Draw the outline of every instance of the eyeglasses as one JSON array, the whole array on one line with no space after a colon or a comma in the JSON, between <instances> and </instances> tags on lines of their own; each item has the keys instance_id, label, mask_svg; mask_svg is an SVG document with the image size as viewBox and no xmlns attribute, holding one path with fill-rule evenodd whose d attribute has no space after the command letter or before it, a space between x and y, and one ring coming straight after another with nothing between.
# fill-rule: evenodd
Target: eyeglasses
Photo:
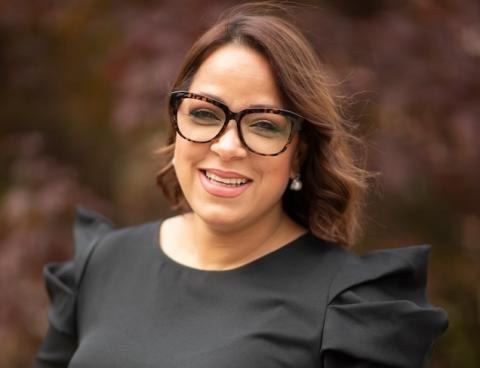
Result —
<instances>
[{"instance_id":1,"label":"eyeglasses","mask_svg":"<svg viewBox=\"0 0 480 368\"><path fill-rule=\"evenodd\" d=\"M230 120L235 120L240 141L250 151L257 154L267 156L275 156L285 151L292 140L296 132L300 130L301 125L305 118L291 111L274 108L250 108L234 113L223 103L205 96L185 91L173 91L170 96L170 113L172 122L179 135L185 139L197 143L207 143L221 136L224 132Z\"/></svg>"}]
</instances>

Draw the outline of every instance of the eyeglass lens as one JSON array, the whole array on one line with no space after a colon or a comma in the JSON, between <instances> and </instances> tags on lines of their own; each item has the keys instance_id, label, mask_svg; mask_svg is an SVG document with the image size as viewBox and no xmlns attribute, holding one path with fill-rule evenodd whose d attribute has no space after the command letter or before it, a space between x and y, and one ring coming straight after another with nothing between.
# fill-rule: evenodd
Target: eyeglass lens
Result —
<instances>
[{"instance_id":1,"label":"eyeglass lens","mask_svg":"<svg viewBox=\"0 0 480 368\"><path fill-rule=\"evenodd\" d=\"M289 139L292 127L292 121L286 116L279 114L267 112L249 112L243 116L240 122L240 127L244 142L250 149L261 154L275 154L283 150L287 144ZM225 112L219 107L209 102L193 98L183 98L179 104L177 111L177 126L183 136L193 141L200 142L207 142L212 140L221 130L225 122L226 118Z\"/></svg>"}]
</instances>

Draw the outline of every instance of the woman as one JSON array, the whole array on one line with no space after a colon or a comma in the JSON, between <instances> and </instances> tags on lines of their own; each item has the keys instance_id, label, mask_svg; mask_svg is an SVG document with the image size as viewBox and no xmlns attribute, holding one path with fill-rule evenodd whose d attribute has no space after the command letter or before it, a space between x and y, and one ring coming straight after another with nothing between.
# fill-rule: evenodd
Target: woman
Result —
<instances>
[{"instance_id":1,"label":"woman","mask_svg":"<svg viewBox=\"0 0 480 368\"><path fill-rule=\"evenodd\" d=\"M351 138L344 129L336 107L329 95L316 54L298 30L274 7L263 5L243 5L232 10L197 41L187 56L168 97L172 131L168 145L162 151L167 163L157 178L168 199L181 211L179 215L166 220L115 231L107 219L81 208L75 225L76 251L74 261L45 267L45 274L52 301L49 332L36 360L36 367L240 367L422 367L433 341L447 328L446 312L427 304L424 288L428 246L374 252L359 258L346 250L357 233L360 201L365 188L366 173L355 165L350 147Z\"/></svg>"}]
</instances>

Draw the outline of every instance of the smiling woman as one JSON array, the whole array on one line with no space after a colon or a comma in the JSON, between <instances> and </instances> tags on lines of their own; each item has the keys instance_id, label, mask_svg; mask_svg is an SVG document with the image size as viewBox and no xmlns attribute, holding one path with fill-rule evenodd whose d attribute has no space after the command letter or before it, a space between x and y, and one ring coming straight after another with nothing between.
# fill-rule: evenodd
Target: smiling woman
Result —
<instances>
[{"instance_id":1,"label":"smiling woman","mask_svg":"<svg viewBox=\"0 0 480 368\"><path fill-rule=\"evenodd\" d=\"M344 247L353 243L357 230L361 198L366 186L367 173L355 163L351 151L352 137L348 134L327 89L322 68L311 46L286 17L287 10L274 5L248 4L234 8L198 40L188 54L169 95L170 136L166 147L160 151L166 161L157 178L167 197L181 212L175 217L116 231L107 219L84 209L79 209L76 226L76 258L68 263L47 265L45 273L53 305L49 316L50 328L36 363L37 367L187 367L204 368L245 367L345 368L352 367L422 367L434 340L447 328L446 312L427 303L424 290L428 247L422 246L374 252L359 258Z\"/></svg>"}]
</instances>

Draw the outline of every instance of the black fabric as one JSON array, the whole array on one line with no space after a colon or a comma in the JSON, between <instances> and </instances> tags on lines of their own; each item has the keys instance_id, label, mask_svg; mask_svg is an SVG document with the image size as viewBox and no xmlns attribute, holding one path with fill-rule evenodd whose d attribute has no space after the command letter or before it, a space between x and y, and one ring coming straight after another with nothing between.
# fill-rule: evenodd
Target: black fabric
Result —
<instances>
[{"instance_id":1,"label":"black fabric","mask_svg":"<svg viewBox=\"0 0 480 368\"><path fill-rule=\"evenodd\" d=\"M422 246L372 252L363 257L358 257L338 247L319 240L309 233L261 258L241 267L226 271L202 271L179 264L164 254L158 244L160 221L115 231L107 219L85 209L79 209L75 226L76 253L73 261L45 266L45 277L52 304L49 316L50 328L34 364L36 368L51 367L180 367L185 368L288 367L305 368L422 367L434 341L447 328L447 318L444 310L430 306L425 297L426 267L428 247Z\"/></svg>"}]
</instances>

